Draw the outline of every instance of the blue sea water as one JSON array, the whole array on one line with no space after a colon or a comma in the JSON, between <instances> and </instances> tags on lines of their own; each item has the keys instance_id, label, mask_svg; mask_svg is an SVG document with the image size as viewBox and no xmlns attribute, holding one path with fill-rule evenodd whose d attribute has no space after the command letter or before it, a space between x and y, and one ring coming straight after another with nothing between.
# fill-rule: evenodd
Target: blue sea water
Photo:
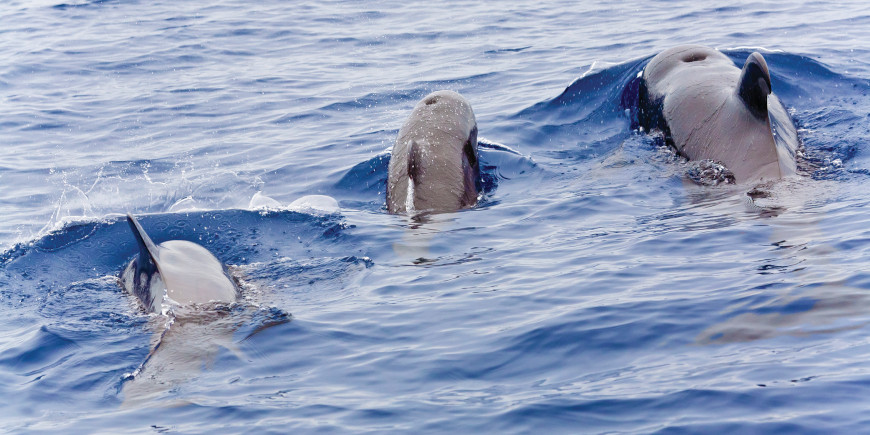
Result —
<instances>
[{"instance_id":1,"label":"blue sea water","mask_svg":"<svg viewBox=\"0 0 870 435\"><path fill-rule=\"evenodd\" d=\"M693 1L609 2L367 2L14 0L0 3L0 429L12 433L396 432L407 433L860 433L870 430L870 147L870 4L863 2L738 2L725 6ZM799 175L746 195L754 186L700 186L688 180L693 166L630 124L625 88L653 55L684 42L715 46L740 64L752 50L763 53L771 69L773 89L791 113L803 144ZM485 193L478 208L418 220L385 213L384 196L388 151L415 102L438 88L459 91L472 103L479 124ZM197 316L148 315L119 286L117 276L137 251L123 212L136 213L154 240L195 240L216 254L243 285L242 301ZM309 213L287 205L311 193L337 198L341 213ZM261 194L284 205L267 211L250 205Z\"/></svg>"}]
</instances>

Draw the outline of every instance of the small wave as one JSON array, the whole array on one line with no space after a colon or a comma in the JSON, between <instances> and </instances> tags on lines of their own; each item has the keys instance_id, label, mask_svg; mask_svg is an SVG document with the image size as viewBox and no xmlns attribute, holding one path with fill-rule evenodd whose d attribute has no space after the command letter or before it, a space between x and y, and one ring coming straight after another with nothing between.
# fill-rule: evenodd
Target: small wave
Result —
<instances>
[{"instance_id":1,"label":"small wave","mask_svg":"<svg viewBox=\"0 0 870 435\"><path fill-rule=\"evenodd\" d=\"M54 9L62 10L82 8L98 7L104 5L109 4L120 5L122 1L118 0L89 0L76 3L61 3L53 6Z\"/></svg>"},{"instance_id":2,"label":"small wave","mask_svg":"<svg viewBox=\"0 0 870 435\"><path fill-rule=\"evenodd\" d=\"M524 47L510 48L505 48L493 49L484 51L484 54L490 54L511 53L515 53L523 51L532 47L530 46L522 46Z\"/></svg>"},{"instance_id":3,"label":"small wave","mask_svg":"<svg viewBox=\"0 0 870 435\"><path fill-rule=\"evenodd\" d=\"M44 325L35 329L21 331L15 342L16 346L0 349L0 367L5 367L8 371L29 377L35 377L45 371L60 365L73 356L75 349L79 347L74 341L65 337Z\"/></svg>"}]
</instances>

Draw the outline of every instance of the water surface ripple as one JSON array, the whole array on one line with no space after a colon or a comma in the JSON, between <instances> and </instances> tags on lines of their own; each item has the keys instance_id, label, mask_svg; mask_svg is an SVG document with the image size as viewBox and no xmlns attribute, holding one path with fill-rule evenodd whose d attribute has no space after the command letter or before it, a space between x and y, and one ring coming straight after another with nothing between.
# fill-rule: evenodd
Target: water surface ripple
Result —
<instances>
[{"instance_id":1,"label":"water surface ripple","mask_svg":"<svg viewBox=\"0 0 870 435\"><path fill-rule=\"evenodd\" d=\"M0 282L0 431L13 433L96 432L154 432L645 433L863 433L870 427L870 195L870 148L866 140L870 117L870 6L865 2L736 3L725 7L682 0L638 3L588 2L367 2L15 0L0 4ZM771 69L773 89L793 115L804 145L800 175L765 188L764 195L751 200L746 187L693 185L686 176L692 167L645 133L631 131L625 89L652 55L683 42L718 47L740 65L752 51L762 51ZM478 208L417 221L385 213L384 194L389 147L417 99L438 88L459 91L472 103L479 123L485 195ZM165 316L147 315L119 287L116 276L137 251L122 213L135 212L156 241L183 239L203 244L225 262L243 287L243 300L202 317L178 317L167 331ZM309 193L333 196L343 208L339 214L308 213L285 206ZM269 196L286 207L259 211L248 206L257 195Z\"/></svg>"}]
</instances>

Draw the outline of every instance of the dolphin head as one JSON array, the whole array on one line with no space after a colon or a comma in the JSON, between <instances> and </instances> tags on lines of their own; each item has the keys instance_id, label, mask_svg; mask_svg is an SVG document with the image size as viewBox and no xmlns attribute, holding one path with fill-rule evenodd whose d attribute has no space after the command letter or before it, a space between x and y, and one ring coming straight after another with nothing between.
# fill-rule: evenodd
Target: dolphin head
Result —
<instances>
[{"instance_id":1,"label":"dolphin head","mask_svg":"<svg viewBox=\"0 0 870 435\"><path fill-rule=\"evenodd\" d=\"M228 275L224 266L212 253L202 246L192 242L180 240L170 240L156 246L135 217L128 213L127 218L139 246L139 253L122 273L120 279L123 287L139 299L148 312L160 312L166 297L180 305L214 302L234 302L238 295L238 288L234 280Z\"/></svg>"},{"instance_id":2,"label":"dolphin head","mask_svg":"<svg viewBox=\"0 0 870 435\"><path fill-rule=\"evenodd\" d=\"M400 131L391 155L387 188L387 208L392 213L418 213L455 211L476 204L480 183L476 119L469 103L460 94L450 91L438 91L424 97L415 107Z\"/></svg>"}]
</instances>

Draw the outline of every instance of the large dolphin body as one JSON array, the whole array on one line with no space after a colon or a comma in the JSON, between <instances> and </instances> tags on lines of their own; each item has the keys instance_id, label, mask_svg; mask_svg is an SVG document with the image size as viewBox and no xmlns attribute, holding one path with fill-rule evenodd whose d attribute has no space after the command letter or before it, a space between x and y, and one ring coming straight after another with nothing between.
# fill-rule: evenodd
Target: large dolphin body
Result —
<instances>
[{"instance_id":1,"label":"large dolphin body","mask_svg":"<svg viewBox=\"0 0 870 435\"><path fill-rule=\"evenodd\" d=\"M234 311L213 310L196 305L214 302L232 303L237 300L239 293L236 283L227 273L223 264L205 248L195 243L181 240L171 240L155 245L136 219L128 213L127 219L137 241L139 253L121 274L121 284L130 293L138 298L148 312L167 314L150 319L155 333L149 354L145 361L123 384L123 407L134 407L182 404L166 393L176 385L197 376L204 366L208 366L222 348L238 351L233 340L234 331L244 320L235 315Z\"/></svg>"},{"instance_id":2,"label":"large dolphin body","mask_svg":"<svg viewBox=\"0 0 870 435\"><path fill-rule=\"evenodd\" d=\"M772 92L770 75L765 59L757 51L749 55L742 69L738 69L728 57L714 49L697 45L683 45L666 50L653 57L643 71L639 88L638 123L648 131L659 130L663 132L666 140L680 154L692 160L711 160L722 164L731 171L737 183L764 182L794 174L796 169L795 156L798 140L795 127L779 99Z\"/></svg>"},{"instance_id":3,"label":"large dolphin body","mask_svg":"<svg viewBox=\"0 0 870 435\"><path fill-rule=\"evenodd\" d=\"M389 213L401 213L414 214L430 212L449 212L476 205L481 182L478 159L477 124L471 106L465 98L455 92L443 90L428 94L416 105L408 119L400 130L390 158L386 194L387 206Z\"/></svg>"},{"instance_id":4,"label":"large dolphin body","mask_svg":"<svg viewBox=\"0 0 870 435\"><path fill-rule=\"evenodd\" d=\"M121 274L121 283L126 290L137 297L149 312L161 312L167 297L179 305L201 304L211 302L235 302L238 296L238 286L228 275L223 264L205 248L195 243L181 240L169 240L156 246L133 215L128 214L127 219L139 246L139 253Z\"/></svg>"}]
</instances>

